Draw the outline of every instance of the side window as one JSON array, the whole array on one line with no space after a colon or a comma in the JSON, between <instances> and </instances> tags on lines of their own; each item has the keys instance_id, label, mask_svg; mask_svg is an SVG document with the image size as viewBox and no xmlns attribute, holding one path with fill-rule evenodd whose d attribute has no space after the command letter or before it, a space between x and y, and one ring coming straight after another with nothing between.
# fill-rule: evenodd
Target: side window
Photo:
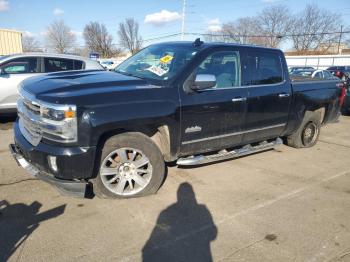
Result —
<instances>
[{"instance_id":1,"label":"side window","mask_svg":"<svg viewBox=\"0 0 350 262\"><path fill-rule=\"evenodd\" d=\"M322 78L322 72L317 72L314 77L315 78Z\"/></svg>"},{"instance_id":2,"label":"side window","mask_svg":"<svg viewBox=\"0 0 350 262\"><path fill-rule=\"evenodd\" d=\"M37 58L19 58L10 61L5 64L1 66L1 68L5 73L10 74L19 74L34 73L38 73L37 60Z\"/></svg>"},{"instance_id":3,"label":"side window","mask_svg":"<svg viewBox=\"0 0 350 262\"><path fill-rule=\"evenodd\" d=\"M325 78L330 78L334 76L328 71L323 71Z\"/></svg>"},{"instance_id":4,"label":"side window","mask_svg":"<svg viewBox=\"0 0 350 262\"><path fill-rule=\"evenodd\" d=\"M246 79L245 80L245 85L259 85L274 84L279 83L283 81L282 64L279 55L275 53L261 51L263 52L248 52L244 66Z\"/></svg>"},{"instance_id":5,"label":"side window","mask_svg":"<svg viewBox=\"0 0 350 262\"><path fill-rule=\"evenodd\" d=\"M73 70L73 60L69 59L51 58L46 58L44 59L45 63L45 72L53 72L62 71Z\"/></svg>"},{"instance_id":6,"label":"side window","mask_svg":"<svg viewBox=\"0 0 350 262\"><path fill-rule=\"evenodd\" d=\"M78 60L74 60L74 70L82 70L83 68L83 61Z\"/></svg>"},{"instance_id":7,"label":"side window","mask_svg":"<svg viewBox=\"0 0 350 262\"><path fill-rule=\"evenodd\" d=\"M212 54L205 59L199 66L197 70L196 74L208 74L215 75L217 84L214 88L224 88L231 87L240 86L240 63L239 52L235 51L223 51L221 52L217 52Z\"/></svg>"}]
</instances>

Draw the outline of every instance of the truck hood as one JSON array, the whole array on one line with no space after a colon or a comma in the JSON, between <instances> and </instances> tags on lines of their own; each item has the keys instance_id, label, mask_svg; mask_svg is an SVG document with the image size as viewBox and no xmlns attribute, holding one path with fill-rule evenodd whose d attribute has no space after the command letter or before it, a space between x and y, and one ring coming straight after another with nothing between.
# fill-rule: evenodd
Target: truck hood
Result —
<instances>
[{"instance_id":1,"label":"truck hood","mask_svg":"<svg viewBox=\"0 0 350 262\"><path fill-rule=\"evenodd\" d=\"M37 99L47 102L56 103L65 103L75 97L75 98L89 95L119 91L151 87L146 80L138 78L124 75L112 72L97 70L91 71L76 71L53 73L35 77L33 77L23 81L20 86L21 89L30 94Z\"/></svg>"}]
</instances>

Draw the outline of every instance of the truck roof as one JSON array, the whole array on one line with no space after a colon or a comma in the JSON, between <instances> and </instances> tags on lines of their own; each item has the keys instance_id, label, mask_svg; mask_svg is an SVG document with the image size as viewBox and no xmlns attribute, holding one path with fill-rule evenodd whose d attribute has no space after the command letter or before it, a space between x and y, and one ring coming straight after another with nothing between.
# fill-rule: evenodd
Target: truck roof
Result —
<instances>
[{"instance_id":1,"label":"truck roof","mask_svg":"<svg viewBox=\"0 0 350 262\"><path fill-rule=\"evenodd\" d=\"M207 42L203 41L203 43L199 46L203 48L214 47L218 47L229 46L250 48L259 49L266 49L270 50L281 51L280 49L276 48L272 48L258 45L246 44L233 43L221 42ZM189 46L187 45L192 45L195 43L192 41L171 41L167 42L157 43L159 45L182 45Z\"/></svg>"}]
</instances>

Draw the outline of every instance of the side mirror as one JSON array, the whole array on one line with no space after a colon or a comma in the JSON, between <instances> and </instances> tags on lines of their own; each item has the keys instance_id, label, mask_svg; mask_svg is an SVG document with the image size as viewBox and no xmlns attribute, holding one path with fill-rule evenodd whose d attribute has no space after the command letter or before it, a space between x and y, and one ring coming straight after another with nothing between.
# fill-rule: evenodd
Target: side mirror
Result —
<instances>
[{"instance_id":1,"label":"side mirror","mask_svg":"<svg viewBox=\"0 0 350 262\"><path fill-rule=\"evenodd\" d=\"M216 79L215 75L207 74L197 74L195 80L194 84L192 87L193 90L202 90L214 87L216 86Z\"/></svg>"},{"instance_id":2,"label":"side mirror","mask_svg":"<svg viewBox=\"0 0 350 262\"><path fill-rule=\"evenodd\" d=\"M0 76L7 74L6 73L4 70L0 68Z\"/></svg>"}]
</instances>

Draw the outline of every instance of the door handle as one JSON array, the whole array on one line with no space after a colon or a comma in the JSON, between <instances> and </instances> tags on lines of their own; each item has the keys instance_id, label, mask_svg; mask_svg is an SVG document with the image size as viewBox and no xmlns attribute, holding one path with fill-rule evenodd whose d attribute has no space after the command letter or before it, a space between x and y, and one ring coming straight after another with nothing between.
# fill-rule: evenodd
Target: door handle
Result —
<instances>
[{"instance_id":1,"label":"door handle","mask_svg":"<svg viewBox=\"0 0 350 262\"><path fill-rule=\"evenodd\" d=\"M287 93L280 93L279 96L281 98L288 97L291 95Z\"/></svg>"},{"instance_id":2,"label":"door handle","mask_svg":"<svg viewBox=\"0 0 350 262\"><path fill-rule=\"evenodd\" d=\"M243 97L235 97L237 98L233 98L232 101L233 102L242 102L247 100L247 98Z\"/></svg>"}]
</instances>

